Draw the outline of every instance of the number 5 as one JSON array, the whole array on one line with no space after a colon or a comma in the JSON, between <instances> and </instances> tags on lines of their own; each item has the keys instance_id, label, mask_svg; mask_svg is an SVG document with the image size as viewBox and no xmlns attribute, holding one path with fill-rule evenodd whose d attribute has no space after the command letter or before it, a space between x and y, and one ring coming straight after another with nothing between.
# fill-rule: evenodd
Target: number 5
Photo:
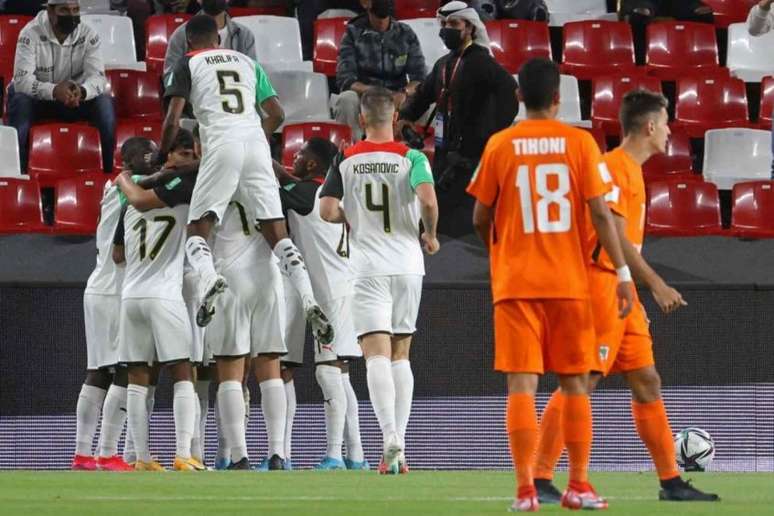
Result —
<instances>
[{"instance_id":1,"label":"number 5","mask_svg":"<svg viewBox=\"0 0 774 516\"><path fill-rule=\"evenodd\" d=\"M568 167L563 164L544 164L536 167L535 172L536 192L540 198L537 204L537 230L541 233L562 233L570 230L572 223L572 207L567 195L570 190L571 185ZM531 234L535 232L535 225L529 166L523 165L518 168L516 182L516 186L519 190L524 233ZM553 204L558 206L559 216L557 220L550 220L549 208ZM548 180L549 176L556 176L558 184L555 189L549 189Z\"/></svg>"}]
</instances>

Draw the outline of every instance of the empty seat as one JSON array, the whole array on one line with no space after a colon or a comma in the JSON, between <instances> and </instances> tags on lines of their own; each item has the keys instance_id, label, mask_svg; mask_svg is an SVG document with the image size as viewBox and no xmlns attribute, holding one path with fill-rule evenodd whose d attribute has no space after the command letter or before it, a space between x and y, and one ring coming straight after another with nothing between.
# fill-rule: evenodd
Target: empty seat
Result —
<instances>
[{"instance_id":1,"label":"empty seat","mask_svg":"<svg viewBox=\"0 0 774 516\"><path fill-rule=\"evenodd\" d=\"M314 23L314 40L313 63L315 72L322 73L329 77L335 77L339 50L341 41L346 31L346 27L349 19L340 17L336 18L317 19Z\"/></svg>"},{"instance_id":2,"label":"empty seat","mask_svg":"<svg viewBox=\"0 0 774 516\"><path fill-rule=\"evenodd\" d=\"M94 29L100 37L100 48L106 68L121 68L144 69L144 65L137 62L133 27L131 19L127 17L108 15L82 15L82 21Z\"/></svg>"},{"instance_id":3,"label":"empty seat","mask_svg":"<svg viewBox=\"0 0 774 516\"><path fill-rule=\"evenodd\" d=\"M485 23L490 40L492 51L496 60L511 74L517 74L523 63L532 58L540 57L551 59L552 55L548 26L544 23L519 20L496 20Z\"/></svg>"},{"instance_id":4,"label":"empty seat","mask_svg":"<svg viewBox=\"0 0 774 516\"><path fill-rule=\"evenodd\" d=\"M435 17L437 12L440 7L440 0L394 0L394 14L396 18L401 19L425 18Z\"/></svg>"},{"instance_id":5,"label":"empty seat","mask_svg":"<svg viewBox=\"0 0 774 516\"><path fill-rule=\"evenodd\" d=\"M0 60L4 61L9 60L13 63L18 37L21 31L32 18L28 16L12 15L0 15Z\"/></svg>"},{"instance_id":6,"label":"empty seat","mask_svg":"<svg viewBox=\"0 0 774 516\"><path fill-rule=\"evenodd\" d=\"M107 176L103 174L89 174L81 176L59 180L55 186L54 232L62 234L80 234L89 235L95 233L100 214L100 205Z\"/></svg>"},{"instance_id":7,"label":"empty seat","mask_svg":"<svg viewBox=\"0 0 774 516\"><path fill-rule=\"evenodd\" d=\"M79 4L82 15L92 15L96 14L105 15L119 15L118 11L111 11L110 6L110 0L80 0Z\"/></svg>"},{"instance_id":8,"label":"empty seat","mask_svg":"<svg viewBox=\"0 0 774 516\"><path fill-rule=\"evenodd\" d=\"M673 132L670 136L665 153L661 154L656 154L643 164L643 173L646 181L663 180L679 176L679 179L702 179L702 175L692 174L693 164L693 159L690 140L687 134L680 132Z\"/></svg>"},{"instance_id":9,"label":"empty seat","mask_svg":"<svg viewBox=\"0 0 774 516\"><path fill-rule=\"evenodd\" d=\"M114 167L114 171L119 171L122 166L121 146L128 140L133 137L143 137L151 139L158 144L160 142L161 130L161 124L159 121L147 120L119 120L116 127L115 134Z\"/></svg>"},{"instance_id":10,"label":"empty seat","mask_svg":"<svg viewBox=\"0 0 774 516\"><path fill-rule=\"evenodd\" d=\"M695 78L691 77L679 79L677 86L674 127L686 131L691 138L702 138L707 130L726 127L745 127L749 124L748 119L747 99L745 83L741 79L731 78Z\"/></svg>"},{"instance_id":11,"label":"empty seat","mask_svg":"<svg viewBox=\"0 0 774 516\"><path fill-rule=\"evenodd\" d=\"M648 73L664 80L675 80L680 77L688 75L702 75L707 72L717 75L720 70L717 41L714 26L703 23L681 22L660 22L647 25L647 50L646 57Z\"/></svg>"},{"instance_id":12,"label":"empty seat","mask_svg":"<svg viewBox=\"0 0 774 516\"><path fill-rule=\"evenodd\" d=\"M425 60L427 74L431 71L434 65L438 60L449 52L439 37L440 24L436 18L416 18L403 20L401 21L410 26L418 38Z\"/></svg>"},{"instance_id":13,"label":"empty seat","mask_svg":"<svg viewBox=\"0 0 774 516\"><path fill-rule=\"evenodd\" d=\"M766 129L772 129L772 115L774 112L774 76L767 76L763 78L761 85L761 100L759 114L759 127Z\"/></svg>"},{"instance_id":14,"label":"empty seat","mask_svg":"<svg viewBox=\"0 0 774 516\"><path fill-rule=\"evenodd\" d=\"M328 82L326 76L320 73L284 70L286 71L270 71L268 75L271 82L278 94L285 111L285 119L287 123L299 121L329 120L331 117L328 105L329 95Z\"/></svg>"},{"instance_id":15,"label":"empty seat","mask_svg":"<svg viewBox=\"0 0 774 516\"><path fill-rule=\"evenodd\" d=\"M557 119L569 124L581 126L590 126L591 122L582 120L579 87L578 81L574 76L562 74L560 78L560 104ZM523 103L520 103L516 120L522 120L526 118L526 108Z\"/></svg>"},{"instance_id":16,"label":"empty seat","mask_svg":"<svg viewBox=\"0 0 774 516\"><path fill-rule=\"evenodd\" d=\"M719 129L708 131L705 135L705 144L703 174L706 180L714 183L722 190L731 190L736 183L755 180L770 179L772 174L771 132L753 129Z\"/></svg>"},{"instance_id":17,"label":"empty seat","mask_svg":"<svg viewBox=\"0 0 774 516\"><path fill-rule=\"evenodd\" d=\"M273 6L245 7L228 7L229 14L233 17L238 17L262 15L287 16L288 12L287 6L279 5L275 5Z\"/></svg>"},{"instance_id":18,"label":"empty seat","mask_svg":"<svg viewBox=\"0 0 774 516\"><path fill-rule=\"evenodd\" d=\"M160 120L162 116L162 100L158 76L154 73L134 70L110 70L106 72L108 83L107 92L113 97L117 117L121 119L137 119Z\"/></svg>"},{"instance_id":19,"label":"empty seat","mask_svg":"<svg viewBox=\"0 0 774 516\"><path fill-rule=\"evenodd\" d=\"M560 27L570 22L599 19L608 17L607 6L606 0L545 0L550 14L550 25ZM616 15L612 14L611 18Z\"/></svg>"},{"instance_id":20,"label":"empty seat","mask_svg":"<svg viewBox=\"0 0 774 516\"><path fill-rule=\"evenodd\" d=\"M620 105L625 94L632 90L643 89L661 93L661 83L657 78L639 75L622 75L604 76L593 80L592 95L591 117L593 125L603 130L606 135L618 136L621 130L619 118Z\"/></svg>"},{"instance_id":21,"label":"empty seat","mask_svg":"<svg viewBox=\"0 0 774 516\"><path fill-rule=\"evenodd\" d=\"M759 0L703 0L703 3L709 6L713 9L714 21L716 27L726 28L731 24L745 22L748 16L749 11L755 4L759 3Z\"/></svg>"},{"instance_id":22,"label":"empty seat","mask_svg":"<svg viewBox=\"0 0 774 516\"><path fill-rule=\"evenodd\" d=\"M261 15L255 16L240 17L239 23L246 27L253 33L256 43L255 49L257 60L269 70L280 70L284 69L301 70L312 70L312 63L303 63L301 40L299 24L296 18L277 16Z\"/></svg>"},{"instance_id":23,"label":"empty seat","mask_svg":"<svg viewBox=\"0 0 774 516\"><path fill-rule=\"evenodd\" d=\"M7 126L0 126L0 178L17 176L21 174L18 140L17 132L15 128Z\"/></svg>"},{"instance_id":24,"label":"empty seat","mask_svg":"<svg viewBox=\"0 0 774 516\"><path fill-rule=\"evenodd\" d=\"M0 177L0 233L16 233L46 231L42 214L41 196L39 184L33 180L17 178L8 178Z\"/></svg>"},{"instance_id":25,"label":"empty seat","mask_svg":"<svg viewBox=\"0 0 774 516\"><path fill-rule=\"evenodd\" d=\"M160 75L163 71L163 66L169 39L174 31L181 25L191 18L191 15L183 14L163 14L149 17L145 22L146 44L146 57L145 62L148 70L153 71Z\"/></svg>"},{"instance_id":26,"label":"empty seat","mask_svg":"<svg viewBox=\"0 0 774 516\"><path fill-rule=\"evenodd\" d=\"M764 76L774 74L774 62L771 57L774 53L774 31L760 36L751 36L748 31L746 23L736 23L730 25L728 29L728 50L727 65L732 75L748 82L760 82Z\"/></svg>"},{"instance_id":27,"label":"empty seat","mask_svg":"<svg viewBox=\"0 0 774 516\"><path fill-rule=\"evenodd\" d=\"M53 123L33 126L30 132L30 149L28 171L31 177L38 179L45 186L49 186L58 179L89 172L102 172L102 162L100 138L98 130L93 127L81 124L59 124Z\"/></svg>"},{"instance_id":28,"label":"empty seat","mask_svg":"<svg viewBox=\"0 0 774 516\"><path fill-rule=\"evenodd\" d=\"M718 234L722 231L719 192L715 184L698 181L658 181L647 184L647 205L646 232L651 235L672 236L694 236Z\"/></svg>"},{"instance_id":29,"label":"empty seat","mask_svg":"<svg viewBox=\"0 0 774 516\"><path fill-rule=\"evenodd\" d=\"M774 237L774 180L738 183L734 187L732 193L732 217L731 228L737 235L742 237L759 238L763 237L770 238Z\"/></svg>"},{"instance_id":30,"label":"empty seat","mask_svg":"<svg viewBox=\"0 0 774 516\"><path fill-rule=\"evenodd\" d=\"M573 75L580 79L588 80L603 74L622 73L632 73L636 70L634 50L631 27L625 22L601 21L568 22L564 27L564 44L562 72Z\"/></svg>"},{"instance_id":31,"label":"empty seat","mask_svg":"<svg viewBox=\"0 0 774 516\"><path fill-rule=\"evenodd\" d=\"M337 146L350 143L352 138L351 129L348 125L341 124L334 122L310 122L312 123L290 124L286 125L283 130L283 139L282 164L288 167L292 166L296 153L299 151L306 141L313 137L327 138Z\"/></svg>"}]
</instances>

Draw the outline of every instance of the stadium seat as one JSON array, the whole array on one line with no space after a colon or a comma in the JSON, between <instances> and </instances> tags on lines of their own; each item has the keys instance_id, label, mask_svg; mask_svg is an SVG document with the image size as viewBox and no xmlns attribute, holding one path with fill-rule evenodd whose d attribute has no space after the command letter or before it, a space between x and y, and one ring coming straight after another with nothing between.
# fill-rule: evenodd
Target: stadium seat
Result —
<instances>
[{"instance_id":1,"label":"stadium seat","mask_svg":"<svg viewBox=\"0 0 774 516\"><path fill-rule=\"evenodd\" d=\"M560 104L557 119L569 124L579 126L591 126L591 122L587 120L582 120L580 97L578 80L574 76L562 74L560 80ZM516 120L522 120L526 118L526 109L523 103L520 103Z\"/></svg>"},{"instance_id":2,"label":"stadium seat","mask_svg":"<svg viewBox=\"0 0 774 516\"><path fill-rule=\"evenodd\" d=\"M119 15L118 11L112 11L110 8L110 0L80 0L79 4L82 15Z\"/></svg>"},{"instance_id":3,"label":"stadium seat","mask_svg":"<svg viewBox=\"0 0 774 516\"><path fill-rule=\"evenodd\" d=\"M0 61L13 63L19 34L26 24L33 19L33 17L16 15L0 15Z\"/></svg>"},{"instance_id":4,"label":"stadium seat","mask_svg":"<svg viewBox=\"0 0 774 516\"><path fill-rule=\"evenodd\" d=\"M116 111L116 116L120 119L160 120L162 116L162 99L158 77L156 73L132 70L107 70L108 87L107 91L113 98Z\"/></svg>"},{"instance_id":5,"label":"stadium seat","mask_svg":"<svg viewBox=\"0 0 774 516\"><path fill-rule=\"evenodd\" d=\"M731 24L745 22L752 7L760 1L758 0L702 0L704 4L708 5L713 9L714 21L716 27L722 28L726 28Z\"/></svg>"},{"instance_id":6,"label":"stadium seat","mask_svg":"<svg viewBox=\"0 0 774 516\"><path fill-rule=\"evenodd\" d=\"M737 77L747 82L760 82L764 76L774 74L774 62L771 58L774 53L774 31L760 36L751 36L748 31L746 23L736 23L730 25L728 29L728 51L727 64L732 76Z\"/></svg>"},{"instance_id":7,"label":"stadium seat","mask_svg":"<svg viewBox=\"0 0 774 516\"><path fill-rule=\"evenodd\" d=\"M445 55L449 52L439 37L440 26L437 18L416 18L403 20L401 21L410 26L417 36L425 59L427 74L431 71L436 61Z\"/></svg>"},{"instance_id":8,"label":"stadium seat","mask_svg":"<svg viewBox=\"0 0 774 516\"><path fill-rule=\"evenodd\" d=\"M720 205L718 189L714 184L698 181L658 181L647 184L647 203L646 234L662 236L693 236L718 234L722 231Z\"/></svg>"},{"instance_id":9,"label":"stadium seat","mask_svg":"<svg viewBox=\"0 0 774 516\"><path fill-rule=\"evenodd\" d=\"M21 174L18 140L16 128L0 125L0 178L5 177L13 177Z\"/></svg>"},{"instance_id":10,"label":"stadium seat","mask_svg":"<svg viewBox=\"0 0 774 516\"><path fill-rule=\"evenodd\" d=\"M761 88L761 99L759 113L758 126L762 129L766 129L768 130L772 128L772 116L774 112L774 76L767 76L762 79Z\"/></svg>"},{"instance_id":11,"label":"stadium seat","mask_svg":"<svg viewBox=\"0 0 774 516\"><path fill-rule=\"evenodd\" d=\"M632 73L636 72L634 49L631 27L628 23L600 20L596 21L570 22L564 26L564 44L562 72L573 75L582 80L589 80L604 74L619 73Z\"/></svg>"},{"instance_id":12,"label":"stadium seat","mask_svg":"<svg viewBox=\"0 0 774 516\"><path fill-rule=\"evenodd\" d=\"M285 111L285 122L313 121L330 120L331 116L328 105L329 99L328 81L325 75L319 73L287 70L281 71L269 71L269 78L275 89L279 94L279 99Z\"/></svg>"},{"instance_id":13,"label":"stadium seat","mask_svg":"<svg viewBox=\"0 0 774 516\"><path fill-rule=\"evenodd\" d=\"M600 129L591 127L584 127L585 130L591 133L595 140L601 152L607 152L607 143L605 135Z\"/></svg>"},{"instance_id":14,"label":"stadium seat","mask_svg":"<svg viewBox=\"0 0 774 516\"><path fill-rule=\"evenodd\" d=\"M37 180L44 186L52 186L55 181L62 178L90 172L102 172L102 164L101 148L99 132L96 128L82 124L61 124L54 123L32 126L30 134L30 151L28 169L29 175Z\"/></svg>"},{"instance_id":15,"label":"stadium seat","mask_svg":"<svg viewBox=\"0 0 774 516\"><path fill-rule=\"evenodd\" d=\"M0 233L19 233L48 231L43 220L40 187L36 181L25 178L6 178L0 177Z\"/></svg>"},{"instance_id":16,"label":"stadium seat","mask_svg":"<svg viewBox=\"0 0 774 516\"><path fill-rule=\"evenodd\" d=\"M146 69L144 63L138 63L136 57L136 49L132 21L127 17L108 15L87 15L81 17L82 21L94 29L100 37L100 47L106 68L128 68L140 70Z\"/></svg>"},{"instance_id":17,"label":"stadium seat","mask_svg":"<svg viewBox=\"0 0 774 516\"><path fill-rule=\"evenodd\" d=\"M703 78L688 77L678 80L677 86L674 127L687 132L691 138L702 138L707 130L726 127L745 127L749 125L748 118L747 99L745 83L741 79L731 78Z\"/></svg>"},{"instance_id":18,"label":"stadium seat","mask_svg":"<svg viewBox=\"0 0 774 516\"><path fill-rule=\"evenodd\" d=\"M313 137L319 137L328 139L338 146L349 144L352 138L351 129L348 125L331 122L309 122L311 123L290 124L286 125L283 130L283 139L282 164L287 167L292 166L296 154L301 148L306 141Z\"/></svg>"},{"instance_id":19,"label":"stadium seat","mask_svg":"<svg viewBox=\"0 0 774 516\"><path fill-rule=\"evenodd\" d=\"M287 16L288 10L286 6L278 5L273 6L251 7L229 7L228 11L231 17L240 17L262 15Z\"/></svg>"},{"instance_id":20,"label":"stadium seat","mask_svg":"<svg viewBox=\"0 0 774 516\"><path fill-rule=\"evenodd\" d=\"M719 67L719 54L714 26L703 23L681 22L661 22L649 24L647 28L647 48L646 59L648 73L663 80L672 81L684 76L697 75L727 73L727 70Z\"/></svg>"},{"instance_id":21,"label":"stadium seat","mask_svg":"<svg viewBox=\"0 0 774 516\"><path fill-rule=\"evenodd\" d=\"M732 215L731 230L741 237L756 238L774 238L774 180L738 183L734 187L732 193Z\"/></svg>"},{"instance_id":22,"label":"stadium seat","mask_svg":"<svg viewBox=\"0 0 774 516\"><path fill-rule=\"evenodd\" d=\"M440 0L394 0L394 14L396 18L401 20L405 19L426 18L435 17L441 3Z\"/></svg>"},{"instance_id":23,"label":"stadium seat","mask_svg":"<svg viewBox=\"0 0 774 516\"><path fill-rule=\"evenodd\" d=\"M190 19L192 15L182 14L163 14L151 16L147 19L145 24L146 42L146 57L145 62L148 70L154 72L159 76L163 71L163 66L169 39L174 31L181 25Z\"/></svg>"},{"instance_id":24,"label":"stadium seat","mask_svg":"<svg viewBox=\"0 0 774 516\"><path fill-rule=\"evenodd\" d=\"M665 154L656 154L643 164L643 173L646 181L666 180L672 178L678 178L682 180L697 179L701 180L702 176L698 174L693 174L692 170L693 166L693 158L691 152L691 144L689 136L682 132L674 132L670 135Z\"/></svg>"},{"instance_id":25,"label":"stadium seat","mask_svg":"<svg viewBox=\"0 0 774 516\"><path fill-rule=\"evenodd\" d=\"M772 178L772 165L771 132L755 129L732 128L707 131L705 135L705 145L703 167L703 173L705 180L714 183L720 190L731 190L736 183L748 181L768 179Z\"/></svg>"},{"instance_id":26,"label":"stadium seat","mask_svg":"<svg viewBox=\"0 0 774 516\"><path fill-rule=\"evenodd\" d=\"M253 33L256 43L255 49L258 61L269 71L274 70L289 70L312 71L312 63L303 61L301 38L299 24L297 18L278 16L261 15L255 16L240 17L239 23L246 27Z\"/></svg>"},{"instance_id":27,"label":"stadium seat","mask_svg":"<svg viewBox=\"0 0 774 516\"><path fill-rule=\"evenodd\" d=\"M151 139L158 144L160 142L161 130L161 125L160 121L146 120L119 120L116 127L115 134L114 167L114 171L119 171L122 166L121 147L129 138L136 137L143 137Z\"/></svg>"},{"instance_id":28,"label":"stadium seat","mask_svg":"<svg viewBox=\"0 0 774 516\"><path fill-rule=\"evenodd\" d=\"M548 26L544 23L519 20L496 20L485 23L490 40L492 51L496 60L511 74L517 74L522 64L531 58L540 57L551 59L552 55Z\"/></svg>"},{"instance_id":29,"label":"stadium seat","mask_svg":"<svg viewBox=\"0 0 774 516\"><path fill-rule=\"evenodd\" d=\"M95 233L100 214L100 205L107 176L103 174L90 174L81 176L59 180L55 185L54 232L60 234L79 234L90 235Z\"/></svg>"},{"instance_id":30,"label":"stadium seat","mask_svg":"<svg viewBox=\"0 0 774 516\"><path fill-rule=\"evenodd\" d=\"M615 13L611 14L607 12L607 4L606 0L545 0L550 14L550 26L561 27L570 22L600 19L606 19L615 20Z\"/></svg>"},{"instance_id":31,"label":"stadium seat","mask_svg":"<svg viewBox=\"0 0 774 516\"><path fill-rule=\"evenodd\" d=\"M624 95L628 92L640 88L660 93L662 89L660 79L636 74L634 75L616 75L600 77L593 80L592 92L591 118L593 126L601 129L609 136L619 136L621 129L619 119L620 105Z\"/></svg>"},{"instance_id":32,"label":"stadium seat","mask_svg":"<svg viewBox=\"0 0 774 516\"><path fill-rule=\"evenodd\" d=\"M329 77L335 77L340 43L346 31L346 27L349 19L340 17L336 18L317 19L314 23L314 39L313 64L315 72L322 73Z\"/></svg>"}]
</instances>

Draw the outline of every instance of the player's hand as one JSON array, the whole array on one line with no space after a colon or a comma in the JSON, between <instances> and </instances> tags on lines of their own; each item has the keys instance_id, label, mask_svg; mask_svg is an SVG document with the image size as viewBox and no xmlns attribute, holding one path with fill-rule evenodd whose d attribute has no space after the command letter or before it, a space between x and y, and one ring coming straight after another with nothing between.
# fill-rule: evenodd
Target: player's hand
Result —
<instances>
[{"instance_id":1,"label":"player's hand","mask_svg":"<svg viewBox=\"0 0 774 516\"><path fill-rule=\"evenodd\" d=\"M428 255L434 255L439 251L440 247L440 243L435 235L430 235L427 233L422 233L421 238L423 243L423 247L425 251Z\"/></svg>"},{"instance_id":2,"label":"player's hand","mask_svg":"<svg viewBox=\"0 0 774 516\"><path fill-rule=\"evenodd\" d=\"M628 316L632 309L634 301L634 286L633 282L628 281L626 282L619 282L617 288L616 294L618 299L619 317L620 319L624 319Z\"/></svg>"},{"instance_id":3,"label":"player's hand","mask_svg":"<svg viewBox=\"0 0 774 516\"><path fill-rule=\"evenodd\" d=\"M683 306L687 306L687 302L683 298L681 294L675 289L665 283L652 290L652 294L657 304L664 314L668 314Z\"/></svg>"}]
</instances>

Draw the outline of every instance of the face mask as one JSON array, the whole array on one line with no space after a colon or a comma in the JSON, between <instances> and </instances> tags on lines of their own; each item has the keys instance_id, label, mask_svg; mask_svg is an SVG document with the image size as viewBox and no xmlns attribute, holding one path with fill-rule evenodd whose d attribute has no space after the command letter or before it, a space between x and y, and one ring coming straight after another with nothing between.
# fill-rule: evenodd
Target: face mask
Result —
<instances>
[{"instance_id":1,"label":"face mask","mask_svg":"<svg viewBox=\"0 0 774 516\"><path fill-rule=\"evenodd\" d=\"M57 29L65 35L69 35L75 31L80 22L80 16L58 15L57 18L56 25Z\"/></svg>"},{"instance_id":2,"label":"face mask","mask_svg":"<svg viewBox=\"0 0 774 516\"><path fill-rule=\"evenodd\" d=\"M370 11L375 17L380 18L386 18L390 16L391 12L391 4L390 0L372 0Z\"/></svg>"},{"instance_id":3,"label":"face mask","mask_svg":"<svg viewBox=\"0 0 774 516\"><path fill-rule=\"evenodd\" d=\"M201 6L202 4L202 9L207 15L214 16L220 14L226 10L228 6L228 0L203 0Z\"/></svg>"},{"instance_id":4,"label":"face mask","mask_svg":"<svg viewBox=\"0 0 774 516\"><path fill-rule=\"evenodd\" d=\"M446 27L441 29L439 35L442 40L447 48L451 51L459 49L463 42L461 30Z\"/></svg>"}]
</instances>

